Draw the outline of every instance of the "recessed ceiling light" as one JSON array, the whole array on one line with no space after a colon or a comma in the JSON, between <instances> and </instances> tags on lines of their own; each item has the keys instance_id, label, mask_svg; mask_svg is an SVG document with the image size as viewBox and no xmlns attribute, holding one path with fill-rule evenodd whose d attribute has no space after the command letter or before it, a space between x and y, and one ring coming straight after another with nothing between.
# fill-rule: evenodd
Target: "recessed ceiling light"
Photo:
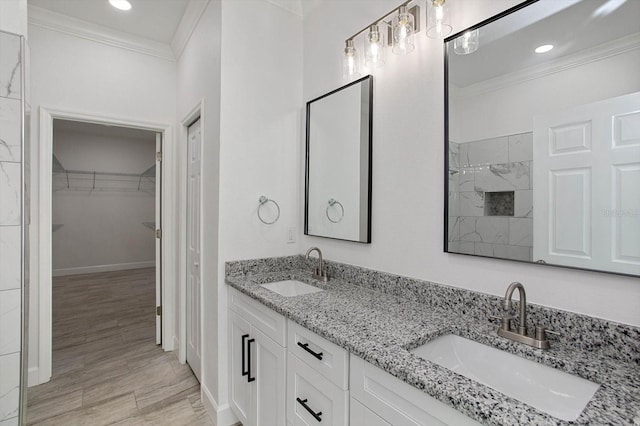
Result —
<instances>
[{"instance_id":1,"label":"recessed ceiling light","mask_svg":"<svg viewBox=\"0 0 640 426\"><path fill-rule=\"evenodd\" d=\"M545 53L553 49L555 45L547 44L546 45L542 45L538 47L534 50L537 53Z\"/></svg>"},{"instance_id":2,"label":"recessed ceiling light","mask_svg":"<svg viewBox=\"0 0 640 426\"><path fill-rule=\"evenodd\" d=\"M130 10L132 6L131 7L131 3L127 0L109 0L109 3L114 7L120 10Z\"/></svg>"}]
</instances>

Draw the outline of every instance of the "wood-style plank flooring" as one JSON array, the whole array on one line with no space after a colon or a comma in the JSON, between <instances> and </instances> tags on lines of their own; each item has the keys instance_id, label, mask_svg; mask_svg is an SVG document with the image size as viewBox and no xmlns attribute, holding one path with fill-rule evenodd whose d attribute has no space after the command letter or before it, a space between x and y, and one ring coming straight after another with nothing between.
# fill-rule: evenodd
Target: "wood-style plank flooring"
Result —
<instances>
[{"instance_id":1,"label":"wood-style plank flooring","mask_svg":"<svg viewBox=\"0 0 640 426\"><path fill-rule=\"evenodd\" d=\"M151 268L134 270L81 275L53 278L53 372L51 381L28 389L27 420L30 425L162 425L213 425L205 410L200 399L200 387L189 367L179 363L174 353L164 351L155 344L155 270Z\"/></svg>"}]
</instances>

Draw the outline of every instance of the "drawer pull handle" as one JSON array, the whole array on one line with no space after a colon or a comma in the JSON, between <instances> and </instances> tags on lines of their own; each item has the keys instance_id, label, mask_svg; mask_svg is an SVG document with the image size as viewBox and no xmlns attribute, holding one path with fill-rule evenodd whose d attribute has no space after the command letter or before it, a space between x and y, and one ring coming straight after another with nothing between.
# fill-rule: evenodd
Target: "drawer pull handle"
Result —
<instances>
[{"instance_id":1,"label":"drawer pull handle","mask_svg":"<svg viewBox=\"0 0 640 426\"><path fill-rule=\"evenodd\" d=\"M312 355L319 360L322 360L323 358L323 354L322 352L318 353L315 352L308 347L310 345L307 343L302 344L304 343L297 342L297 345L301 347L306 351Z\"/></svg>"},{"instance_id":2,"label":"drawer pull handle","mask_svg":"<svg viewBox=\"0 0 640 426\"><path fill-rule=\"evenodd\" d=\"M310 407L306 404L308 400L307 399L301 400L298 396L296 399L298 403L302 405L319 423L323 420L321 418L322 412L315 413Z\"/></svg>"},{"instance_id":3,"label":"drawer pull handle","mask_svg":"<svg viewBox=\"0 0 640 426\"><path fill-rule=\"evenodd\" d=\"M256 379L255 377L251 377L251 343L255 342L255 339L249 339L247 343L247 362L248 366L247 371L247 378L249 383L255 381Z\"/></svg>"},{"instance_id":4,"label":"drawer pull handle","mask_svg":"<svg viewBox=\"0 0 640 426\"><path fill-rule=\"evenodd\" d=\"M242 376L244 376L248 375L248 370L245 366L245 359L246 361L245 350L246 340L249 336L249 334L245 334L241 336L242 338L241 346L242 370Z\"/></svg>"}]
</instances>

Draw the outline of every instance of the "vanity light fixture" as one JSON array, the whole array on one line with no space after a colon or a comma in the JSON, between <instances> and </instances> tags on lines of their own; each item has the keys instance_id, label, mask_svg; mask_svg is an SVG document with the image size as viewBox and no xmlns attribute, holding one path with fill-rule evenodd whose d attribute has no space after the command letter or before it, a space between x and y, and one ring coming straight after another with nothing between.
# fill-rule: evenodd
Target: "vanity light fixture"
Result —
<instances>
[{"instance_id":1,"label":"vanity light fixture","mask_svg":"<svg viewBox=\"0 0 640 426\"><path fill-rule=\"evenodd\" d=\"M348 81L360 76L359 70L358 53L355 47L354 40L361 34L367 32L364 42L365 60L365 66L370 69L384 65L385 61L385 51L388 46L392 46L392 52L401 55L409 53L415 49L413 37L420 29L420 8L416 5L409 7L409 3L416 0L407 0L400 5L345 40L346 45L343 55L343 78ZM389 19L393 14L398 14L393 19ZM385 38L384 31L388 32Z\"/></svg>"},{"instance_id":2,"label":"vanity light fixture","mask_svg":"<svg viewBox=\"0 0 640 426\"><path fill-rule=\"evenodd\" d=\"M474 29L476 30L467 31L462 35L458 37L454 40L454 52L459 55L465 55L473 53L478 50L479 46L479 29Z\"/></svg>"},{"instance_id":3,"label":"vanity light fixture","mask_svg":"<svg viewBox=\"0 0 640 426\"><path fill-rule=\"evenodd\" d=\"M109 0L109 3L114 7L120 10L127 11L131 9L132 7L131 3L127 0Z\"/></svg>"},{"instance_id":4,"label":"vanity light fixture","mask_svg":"<svg viewBox=\"0 0 640 426\"><path fill-rule=\"evenodd\" d=\"M359 62L358 53L354 46L353 39L346 39L346 45L344 50L343 65L343 78L346 80L350 80L356 78L360 76L359 69Z\"/></svg>"},{"instance_id":5,"label":"vanity light fixture","mask_svg":"<svg viewBox=\"0 0 640 426\"><path fill-rule=\"evenodd\" d=\"M450 22L449 6L446 0L427 0L427 28L426 33L428 37L436 39L445 37L451 33L453 28Z\"/></svg>"},{"instance_id":6,"label":"vanity light fixture","mask_svg":"<svg viewBox=\"0 0 640 426\"><path fill-rule=\"evenodd\" d=\"M392 28L393 38L393 44L392 53L400 55L405 55L411 52L416 48L413 40L414 36L415 20L414 16L408 12L407 5L402 5L398 10L398 15L393 20Z\"/></svg>"},{"instance_id":7,"label":"vanity light fixture","mask_svg":"<svg viewBox=\"0 0 640 426\"><path fill-rule=\"evenodd\" d=\"M554 45L550 44L547 44L539 46L538 47L534 49L535 53L544 53L548 52L554 48Z\"/></svg>"},{"instance_id":8,"label":"vanity light fixture","mask_svg":"<svg viewBox=\"0 0 640 426\"><path fill-rule=\"evenodd\" d=\"M370 68L384 66L384 34L380 30L378 24L372 24L365 40L365 65Z\"/></svg>"}]
</instances>

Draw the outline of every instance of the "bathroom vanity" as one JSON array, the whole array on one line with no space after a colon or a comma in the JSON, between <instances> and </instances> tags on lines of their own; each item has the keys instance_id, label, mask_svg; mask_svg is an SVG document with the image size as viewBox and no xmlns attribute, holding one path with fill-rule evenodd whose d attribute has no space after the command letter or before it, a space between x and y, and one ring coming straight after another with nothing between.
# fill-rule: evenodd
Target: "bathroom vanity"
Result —
<instances>
[{"instance_id":1,"label":"bathroom vanity","mask_svg":"<svg viewBox=\"0 0 640 426\"><path fill-rule=\"evenodd\" d=\"M488 295L332 262L326 262L329 281L325 283L310 278L314 264L300 256L226 263L226 282L232 287L229 292L230 405L244 425L314 425L319 424L344 425L499 424L632 424L640 419L640 393L635 382L640 375L640 330L633 327L534 305L529 306L530 324L541 323L563 332L561 337L552 337L550 350L537 349L497 336L497 326L487 318L501 312L500 298ZM516 365L532 364L595 386L583 405L573 413L562 411L573 394L564 402L560 394L556 408L523 401L486 385L428 359L419 349L445 335L456 337L487 349L499 351L496 363L506 363L501 355L516 355ZM262 284L288 281L299 282L296 292L282 295L288 285L276 288ZM304 283L315 290L307 294Z\"/></svg>"}]
</instances>

